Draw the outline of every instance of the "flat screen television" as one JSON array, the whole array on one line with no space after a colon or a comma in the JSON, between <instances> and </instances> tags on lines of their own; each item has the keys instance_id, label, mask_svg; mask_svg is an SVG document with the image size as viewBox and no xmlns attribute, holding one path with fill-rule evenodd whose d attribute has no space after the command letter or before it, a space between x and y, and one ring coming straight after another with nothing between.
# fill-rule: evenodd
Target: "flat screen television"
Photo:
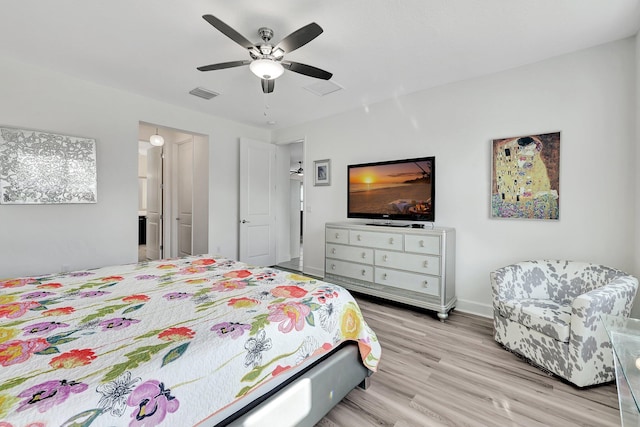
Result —
<instances>
[{"instance_id":1,"label":"flat screen television","mask_svg":"<svg viewBox=\"0 0 640 427\"><path fill-rule=\"evenodd\" d=\"M435 218L435 156L400 160L348 165L348 218L384 219L389 220L422 221L433 222Z\"/></svg>"}]
</instances>

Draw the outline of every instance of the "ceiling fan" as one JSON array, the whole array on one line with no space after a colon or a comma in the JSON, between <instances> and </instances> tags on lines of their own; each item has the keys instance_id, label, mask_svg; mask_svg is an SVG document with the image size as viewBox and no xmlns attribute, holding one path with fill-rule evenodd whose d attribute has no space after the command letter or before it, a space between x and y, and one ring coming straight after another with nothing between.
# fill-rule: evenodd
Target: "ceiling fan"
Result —
<instances>
[{"instance_id":1,"label":"ceiling fan","mask_svg":"<svg viewBox=\"0 0 640 427\"><path fill-rule=\"evenodd\" d=\"M283 73L284 69L315 78L328 80L332 77L332 73L312 66L292 61L285 61L284 56L310 42L322 33L323 29L314 22L307 25L295 31L283 39L275 46L269 42L274 35L271 29L263 27L257 31L263 42L256 44L252 43L239 33L219 19L212 15L202 15L206 21L225 35L248 51L251 59L213 64L197 67L198 71L209 71L249 65L252 72L261 79L263 93L271 93L274 89L275 80Z\"/></svg>"},{"instance_id":2,"label":"ceiling fan","mask_svg":"<svg viewBox=\"0 0 640 427\"><path fill-rule=\"evenodd\" d=\"M304 170L302 166L302 161L299 161L299 168L291 170L290 171L290 175L297 175L302 176Z\"/></svg>"}]
</instances>

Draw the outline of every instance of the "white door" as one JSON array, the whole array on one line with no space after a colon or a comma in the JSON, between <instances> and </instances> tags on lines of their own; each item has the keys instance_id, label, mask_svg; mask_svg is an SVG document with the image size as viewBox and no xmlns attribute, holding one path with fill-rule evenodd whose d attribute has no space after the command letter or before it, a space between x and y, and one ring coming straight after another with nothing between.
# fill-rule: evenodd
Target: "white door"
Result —
<instances>
[{"instance_id":1,"label":"white door","mask_svg":"<svg viewBox=\"0 0 640 427\"><path fill-rule=\"evenodd\" d=\"M148 259L153 260L162 258L162 172L162 147L150 147L147 152L147 213L146 236L146 251Z\"/></svg>"},{"instance_id":2,"label":"white door","mask_svg":"<svg viewBox=\"0 0 640 427\"><path fill-rule=\"evenodd\" d=\"M276 203L275 190L276 175L275 145L245 138L240 139L240 223L239 256L240 261L254 265L267 266L274 265L276 261L276 232L275 209Z\"/></svg>"},{"instance_id":3,"label":"white door","mask_svg":"<svg viewBox=\"0 0 640 427\"><path fill-rule=\"evenodd\" d=\"M177 217L176 216L177 228L178 256L183 256L192 255L192 235L193 213L193 141L188 141L178 145L178 151L177 155L178 159Z\"/></svg>"}]
</instances>

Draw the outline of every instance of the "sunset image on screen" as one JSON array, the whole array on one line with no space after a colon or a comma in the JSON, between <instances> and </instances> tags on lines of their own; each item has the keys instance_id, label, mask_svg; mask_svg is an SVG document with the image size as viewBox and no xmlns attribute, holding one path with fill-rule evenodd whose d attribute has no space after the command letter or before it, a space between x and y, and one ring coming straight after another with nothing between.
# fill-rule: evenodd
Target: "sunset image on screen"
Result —
<instances>
[{"instance_id":1,"label":"sunset image on screen","mask_svg":"<svg viewBox=\"0 0 640 427\"><path fill-rule=\"evenodd\" d=\"M349 212L380 214L424 214L431 211L431 202L432 168L431 161L420 161L355 167L349 168Z\"/></svg>"}]
</instances>

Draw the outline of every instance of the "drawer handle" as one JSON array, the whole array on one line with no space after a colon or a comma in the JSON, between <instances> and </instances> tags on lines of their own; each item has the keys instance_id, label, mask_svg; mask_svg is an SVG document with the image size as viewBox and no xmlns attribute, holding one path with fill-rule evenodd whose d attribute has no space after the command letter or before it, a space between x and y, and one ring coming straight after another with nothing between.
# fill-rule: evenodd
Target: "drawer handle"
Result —
<instances>
[{"instance_id":1,"label":"drawer handle","mask_svg":"<svg viewBox=\"0 0 640 427\"><path fill-rule=\"evenodd\" d=\"M366 254L364 251L362 254L362 258L365 259L366 258Z\"/></svg>"},{"instance_id":2,"label":"drawer handle","mask_svg":"<svg viewBox=\"0 0 640 427\"><path fill-rule=\"evenodd\" d=\"M364 268L361 272L362 276L365 276L366 275L366 271Z\"/></svg>"},{"instance_id":3,"label":"drawer handle","mask_svg":"<svg viewBox=\"0 0 640 427\"><path fill-rule=\"evenodd\" d=\"M428 260L425 260L423 264L424 267L427 268L428 268Z\"/></svg>"},{"instance_id":4,"label":"drawer handle","mask_svg":"<svg viewBox=\"0 0 640 427\"><path fill-rule=\"evenodd\" d=\"M426 246L424 245L424 241L422 240L419 241L419 246L422 247Z\"/></svg>"},{"instance_id":5,"label":"drawer handle","mask_svg":"<svg viewBox=\"0 0 640 427\"><path fill-rule=\"evenodd\" d=\"M331 267L332 270L335 270L336 268L335 264L332 264Z\"/></svg>"},{"instance_id":6,"label":"drawer handle","mask_svg":"<svg viewBox=\"0 0 640 427\"><path fill-rule=\"evenodd\" d=\"M388 256L387 255L383 255L382 259L385 263L388 259Z\"/></svg>"},{"instance_id":7,"label":"drawer handle","mask_svg":"<svg viewBox=\"0 0 640 427\"><path fill-rule=\"evenodd\" d=\"M335 233L335 238L338 239L339 239L340 235L339 233Z\"/></svg>"},{"instance_id":8,"label":"drawer handle","mask_svg":"<svg viewBox=\"0 0 640 427\"><path fill-rule=\"evenodd\" d=\"M428 281L426 280L424 281L423 282L423 287L426 288L428 287Z\"/></svg>"},{"instance_id":9,"label":"drawer handle","mask_svg":"<svg viewBox=\"0 0 640 427\"><path fill-rule=\"evenodd\" d=\"M392 237L390 238L389 239L389 244L393 245L394 243L394 238Z\"/></svg>"},{"instance_id":10,"label":"drawer handle","mask_svg":"<svg viewBox=\"0 0 640 427\"><path fill-rule=\"evenodd\" d=\"M383 280L387 280L387 273L384 273L382 277Z\"/></svg>"},{"instance_id":11,"label":"drawer handle","mask_svg":"<svg viewBox=\"0 0 640 427\"><path fill-rule=\"evenodd\" d=\"M336 249L334 248L332 248L331 253L334 254L336 253Z\"/></svg>"},{"instance_id":12,"label":"drawer handle","mask_svg":"<svg viewBox=\"0 0 640 427\"><path fill-rule=\"evenodd\" d=\"M361 235L358 234L357 236L357 240L360 241L361 241Z\"/></svg>"}]
</instances>

